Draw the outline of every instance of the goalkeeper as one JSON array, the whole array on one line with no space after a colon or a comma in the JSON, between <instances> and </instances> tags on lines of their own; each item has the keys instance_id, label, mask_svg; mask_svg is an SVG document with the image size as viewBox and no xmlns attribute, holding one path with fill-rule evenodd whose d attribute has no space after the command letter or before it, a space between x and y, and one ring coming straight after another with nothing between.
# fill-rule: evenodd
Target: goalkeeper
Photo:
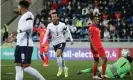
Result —
<instances>
[{"instance_id":1,"label":"goalkeeper","mask_svg":"<svg viewBox=\"0 0 133 80\"><path fill-rule=\"evenodd\" d=\"M108 76L110 77L108 78L122 78L126 77L127 74L131 76L133 75L131 73L130 70L131 72L131 68L130 64L132 61L132 57L128 56L126 58L124 57L119 58L115 63L111 65L112 64L108 64L106 69L106 73L104 73ZM78 75L82 73L92 73L92 68L88 68L88 69L78 71L77 73ZM102 66L98 67L98 72L101 73L102 71Z\"/></svg>"}]
</instances>

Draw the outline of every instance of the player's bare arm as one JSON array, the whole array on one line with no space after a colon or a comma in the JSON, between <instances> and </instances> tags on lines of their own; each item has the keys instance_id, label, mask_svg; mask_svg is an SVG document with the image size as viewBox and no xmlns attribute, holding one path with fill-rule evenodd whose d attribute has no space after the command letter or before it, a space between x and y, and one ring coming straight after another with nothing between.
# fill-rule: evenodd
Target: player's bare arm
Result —
<instances>
[{"instance_id":1,"label":"player's bare arm","mask_svg":"<svg viewBox=\"0 0 133 80\"><path fill-rule=\"evenodd\" d=\"M44 45L47 39L48 39L49 29L47 29L43 39L43 42L41 46L44 47Z\"/></svg>"},{"instance_id":2,"label":"player's bare arm","mask_svg":"<svg viewBox=\"0 0 133 80\"><path fill-rule=\"evenodd\" d=\"M66 27L67 32L66 30L67 34L68 33L71 43L72 46L74 44L73 41L72 35L71 35L69 27Z\"/></svg>"},{"instance_id":3,"label":"player's bare arm","mask_svg":"<svg viewBox=\"0 0 133 80\"><path fill-rule=\"evenodd\" d=\"M88 37L90 41L90 43L95 52L97 52L97 51L96 47L95 47L93 42L91 38L92 38L92 34L89 30Z\"/></svg>"}]
</instances>

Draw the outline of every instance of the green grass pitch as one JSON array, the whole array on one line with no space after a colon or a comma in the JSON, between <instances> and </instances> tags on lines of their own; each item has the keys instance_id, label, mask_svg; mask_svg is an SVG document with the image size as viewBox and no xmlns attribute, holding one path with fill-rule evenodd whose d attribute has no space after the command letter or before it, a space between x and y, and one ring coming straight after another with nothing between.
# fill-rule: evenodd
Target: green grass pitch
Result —
<instances>
[{"instance_id":1,"label":"green grass pitch","mask_svg":"<svg viewBox=\"0 0 133 80\"><path fill-rule=\"evenodd\" d=\"M42 65L42 61L38 60L33 60L32 63L32 67L36 68L45 78L47 80L93 80L92 78L92 74L90 73L86 73L79 75L76 74L77 71L83 69L85 69L89 67L92 67L93 63L93 61L86 60L84 61L85 60L77 61L69 61L71 60L66 61L66 65L68 66L69 70L69 76L68 78L64 78L64 74L63 73L61 77L56 77L56 75L58 68L56 61L57 60L52 60L49 62L49 66L47 67L43 67ZM15 77L15 65L13 60L2 60L1 63L1 80L16 80L14 79ZM24 73L24 79L22 80L37 80L34 77L29 75L30 74ZM133 77L129 77L125 79L112 79L115 80L133 80ZM133 72L133 64L131 64L132 70L132 74ZM113 62L109 62L107 63L111 63Z\"/></svg>"}]
</instances>

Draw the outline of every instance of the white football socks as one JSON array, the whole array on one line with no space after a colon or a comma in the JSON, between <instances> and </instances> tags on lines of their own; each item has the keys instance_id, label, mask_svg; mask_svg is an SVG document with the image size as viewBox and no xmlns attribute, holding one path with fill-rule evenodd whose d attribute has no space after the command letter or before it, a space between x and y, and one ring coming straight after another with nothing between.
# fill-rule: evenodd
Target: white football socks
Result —
<instances>
[{"instance_id":1,"label":"white football socks","mask_svg":"<svg viewBox=\"0 0 133 80\"><path fill-rule=\"evenodd\" d=\"M63 58L63 66L64 70L68 69L65 64L65 60Z\"/></svg>"},{"instance_id":2,"label":"white football socks","mask_svg":"<svg viewBox=\"0 0 133 80\"><path fill-rule=\"evenodd\" d=\"M62 70L62 63L63 61L61 56L59 57L57 57L57 62L60 70L61 68Z\"/></svg>"},{"instance_id":3,"label":"white football socks","mask_svg":"<svg viewBox=\"0 0 133 80\"><path fill-rule=\"evenodd\" d=\"M23 80L23 68L21 66L17 66L15 67L16 71L16 75L15 80Z\"/></svg>"},{"instance_id":4,"label":"white football socks","mask_svg":"<svg viewBox=\"0 0 133 80\"><path fill-rule=\"evenodd\" d=\"M28 73L29 73L29 74L34 76L39 80L45 80L41 74L35 69L31 67L28 67L23 70Z\"/></svg>"},{"instance_id":5,"label":"white football socks","mask_svg":"<svg viewBox=\"0 0 133 80\"><path fill-rule=\"evenodd\" d=\"M68 68L66 67L64 59L60 56L61 57L57 57L57 62L60 70L61 69L63 68L66 69Z\"/></svg>"}]
</instances>

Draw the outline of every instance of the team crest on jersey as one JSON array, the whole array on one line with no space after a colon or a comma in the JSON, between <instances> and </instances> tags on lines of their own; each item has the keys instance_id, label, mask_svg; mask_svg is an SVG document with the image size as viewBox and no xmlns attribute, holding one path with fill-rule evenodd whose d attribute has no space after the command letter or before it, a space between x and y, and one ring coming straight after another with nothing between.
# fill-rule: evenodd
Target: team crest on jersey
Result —
<instances>
[{"instance_id":1,"label":"team crest on jersey","mask_svg":"<svg viewBox=\"0 0 133 80\"><path fill-rule=\"evenodd\" d=\"M40 33L43 35L44 35L44 32Z\"/></svg>"},{"instance_id":2,"label":"team crest on jersey","mask_svg":"<svg viewBox=\"0 0 133 80\"><path fill-rule=\"evenodd\" d=\"M45 49L48 49L48 46L45 46Z\"/></svg>"}]
</instances>

